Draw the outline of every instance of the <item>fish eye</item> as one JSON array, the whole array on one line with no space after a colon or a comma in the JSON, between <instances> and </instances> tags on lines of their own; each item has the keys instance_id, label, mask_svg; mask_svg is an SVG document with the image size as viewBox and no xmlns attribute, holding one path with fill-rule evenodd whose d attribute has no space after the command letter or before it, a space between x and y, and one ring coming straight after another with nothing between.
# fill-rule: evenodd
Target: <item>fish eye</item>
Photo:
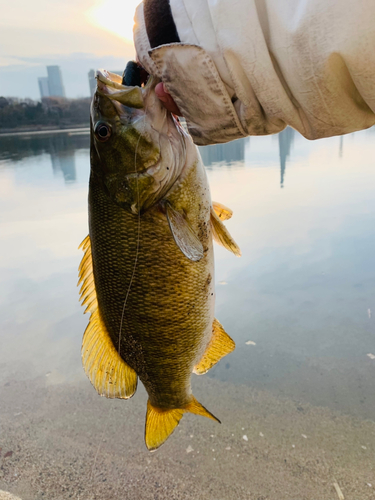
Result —
<instances>
[{"instance_id":1,"label":"fish eye","mask_svg":"<svg viewBox=\"0 0 375 500\"><path fill-rule=\"evenodd\" d=\"M112 133L112 131L111 127L107 124L103 122L98 122L95 127L95 131L94 131L96 136L99 141L103 142L107 141L110 137Z\"/></svg>"}]
</instances>

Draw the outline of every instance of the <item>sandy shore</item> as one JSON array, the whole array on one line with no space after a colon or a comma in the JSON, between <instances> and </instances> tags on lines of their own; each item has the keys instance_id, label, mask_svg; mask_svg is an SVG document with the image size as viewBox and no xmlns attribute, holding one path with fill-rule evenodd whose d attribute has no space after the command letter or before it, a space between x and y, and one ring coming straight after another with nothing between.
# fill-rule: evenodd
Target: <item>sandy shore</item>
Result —
<instances>
[{"instance_id":1,"label":"sandy shore","mask_svg":"<svg viewBox=\"0 0 375 500\"><path fill-rule=\"evenodd\" d=\"M174 434L160 450L151 454L146 450L143 439L146 394L142 387L131 401L113 401L98 397L89 383L47 385L44 376L35 380L23 382L12 380L3 383L0 392L2 404L0 489L11 492L25 500L53 499L141 500L334 500L339 498L338 487L346 500L373 500L375 496L374 452L375 448L375 423L341 415L331 410L309 406L295 401L279 399L269 393L216 381L206 377L194 377L194 394L203 404L222 420L221 425L197 416L185 415Z\"/></svg>"},{"instance_id":2,"label":"sandy shore","mask_svg":"<svg viewBox=\"0 0 375 500\"><path fill-rule=\"evenodd\" d=\"M8 492L7 492L0 490L0 500L20 500L19 497L17 497Z\"/></svg>"}]
</instances>

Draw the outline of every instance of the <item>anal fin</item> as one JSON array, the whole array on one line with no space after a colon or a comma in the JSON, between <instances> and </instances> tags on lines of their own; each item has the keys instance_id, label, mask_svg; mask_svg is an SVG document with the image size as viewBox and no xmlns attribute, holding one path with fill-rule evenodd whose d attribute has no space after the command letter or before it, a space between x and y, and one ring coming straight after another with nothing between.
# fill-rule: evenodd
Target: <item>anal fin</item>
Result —
<instances>
[{"instance_id":1,"label":"anal fin","mask_svg":"<svg viewBox=\"0 0 375 500\"><path fill-rule=\"evenodd\" d=\"M212 232L213 237L216 242L239 257L241 253L240 249L219 217L213 208L211 208L211 212L210 217Z\"/></svg>"},{"instance_id":2,"label":"anal fin","mask_svg":"<svg viewBox=\"0 0 375 500\"><path fill-rule=\"evenodd\" d=\"M220 359L231 352L235 349L235 343L226 332L218 320L214 319L212 327L212 337L201 360L193 369L193 373L200 375L207 373Z\"/></svg>"},{"instance_id":3,"label":"anal fin","mask_svg":"<svg viewBox=\"0 0 375 500\"><path fill-rule=\"evenodd\" d=\"M84 370L99 395L109 398L116 398L127 399L133 396L136 391L137 385L137 374L121 357L115 347L109 335L101 318L98 309L91 315L90 320L83 337L82 346L82 361Z\"/></svg>"},{"instance_id":4,"label":"anal fin","mask_svg":"<svg viewBox=\"0 0 375 500\"><path fill-rule=\"evenodd\" d=\"M192 413L210 418L220 423L220 421L212 414L192 396L192 400L186 405L181 408L165 409L156 407L151 404L149 399L147 405L147 411L145 427L145 439L146 445L149 451L154 451L160 447L168 438L173 432L178 425L184 413Z\"/></svg>"}]
</instances>

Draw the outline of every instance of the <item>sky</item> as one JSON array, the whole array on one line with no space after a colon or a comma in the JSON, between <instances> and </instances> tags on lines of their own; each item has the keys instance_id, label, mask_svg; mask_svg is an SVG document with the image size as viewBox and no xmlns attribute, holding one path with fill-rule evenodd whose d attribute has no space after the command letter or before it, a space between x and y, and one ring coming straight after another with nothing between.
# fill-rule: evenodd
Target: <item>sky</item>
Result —
<instances>
[{"instance_id":1,"label":"sky","mask_svg":"<svg viewBox=\"0 0 375 500\"><path fill-rule=\"evenodd\" d=\"M115 71L123 71L128 60L133 59L135 54L132 38L132 31L135 9L141 0L32 0L0 0L0 96L36 99L40 99L37 77L47 76L46 65L59 65L62 71L63 81L67 97L89 97L89 87L87 74L90 69L104 68Z\"/></svg>"}]
</instances>

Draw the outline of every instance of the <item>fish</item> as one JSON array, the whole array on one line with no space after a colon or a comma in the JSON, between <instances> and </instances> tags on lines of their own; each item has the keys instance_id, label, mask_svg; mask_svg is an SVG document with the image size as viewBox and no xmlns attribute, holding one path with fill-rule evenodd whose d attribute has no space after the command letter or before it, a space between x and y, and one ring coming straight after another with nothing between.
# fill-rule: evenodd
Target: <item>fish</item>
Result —
<instances>
[{"instance_id":1,"label":"fish","mask_svg":"<svg viewBox=\"0 0 375 500\"><path fill-rule=\"evenodd\" d=\"M234 350L235 344L214 315L215 300L213 239L238 256L241 251L222 222L232 217L232 210L211 200L207 177L198 149L177 118L164 108L155 94L156 78L150 77L145 85L126 86L121 77L105 70L97 70L97 86L90 109L90 172L88 201L89 233L80 246L84 253L79 269L80 296L90 316L82 341L82 361L85 372L98 393L109 398L129 399L136 391L139 378L148 394L145 428L145 442L148 450L153 451L163 444L176 428L185 412L219 420L192 396L191 374L204 374L223 357Z\"/></svg>"}]
</instances>

